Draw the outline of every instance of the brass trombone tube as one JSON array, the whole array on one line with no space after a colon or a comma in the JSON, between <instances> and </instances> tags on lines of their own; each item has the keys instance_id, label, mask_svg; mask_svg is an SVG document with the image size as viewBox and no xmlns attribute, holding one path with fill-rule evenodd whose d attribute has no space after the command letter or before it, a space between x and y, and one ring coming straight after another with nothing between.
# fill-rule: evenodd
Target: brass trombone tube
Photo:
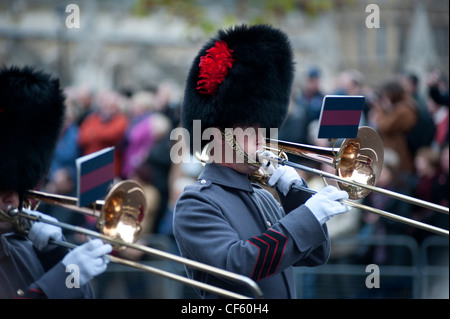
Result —
<instances>
[{"instance_id":1,"label":"brass trombone tube","mask_svg":"<svg viewBox=\"0 0 450 319\"><path fill-rule=\"evenodd\" d=\"M150 266L119 258L114 256L110 256L110 261L116 263L136 268L165 278L177 281L184 284L214 293L221 296L234 299L251 299L249 297L226 290L218 287L214 286L179 275ZM262 298L262 292L261 295L257 295L258 298Z\"/></svg>"},{"instance_id":2,"label":"brass trombone tube","mask_svg":"<svg viewBox=\"0 0 450 319\"><path fill-rule=\"evenodd\" d=\"M338 148L322 147L318 146L303 144L296 143L279 140L271 139L266 139L266 148L272 152L276 152L283 151L283 152L303 157L308 159L335 167L335 155L341 150Z\"/></svg>"},{"instance_id":3,"label":"brass trombone tube","mask_svg":"<svg viewBox=\"0 0 450 319\"><path fill-rule=\"evenodd\" d=\"M438 227L434 226L412 219L401 216L379 209L348 200L343 200L343 204L350 206L371 212L393 220L418 228L435 233L436 234L445 236L449 238L449 231Z\"/></svg>"},{"instance_id":4,"label":"brass trombone tube","mask_svg":"<svg viewBox=\"0 0 450 319\"><path fill-rule=\"evenodd\" d=\"M380 209L375 208L348 200L343 200L343 204L350 206L362 209L403 223L412 226L424 229L437 234L449 237L449 231L444 229L433 226L408 218L384 211ZM282 158L277 157L275 158L268 158L271 160L276 162L281 165L285 165L315 174L323 177L337 180L347 184L356 185L362 187L367 187L367 185L355 182L351 182L338 176L316 169L303 165L296 163L291 162ZM294 188L305 190L311 193L316 193L316 191L306 188L293 185ZM382 188L370 186L370 189L375 188L381 193ZM441 206L442 208L446 209L448 215L448 208ZM394 192L385 192L388 193L392 193L399 194ZM410 198L412 199L420 201L414 198ZM445 213L445 210L441 211ZM425 203L432 204L427 202Z\"/></svg>"},{"instance_id":5,"label":"brass trombone tube","mask_svg":"<svg viewBox=\"0 0 450 319\"><path fill-rule=\"evenodd\" d=\"M179 275L150 266L139 263L110 255L108 257L111 262L139 269L162 277L180 282L184 284L189 285L194 287L212 292L225 297L236 299L251 299L248 297L240 294L234 293L218 287L213 286ZM68 242L51 240L50 243L66 247L72 249L77 247L77 245Z\"/></svg>"},{"instance_id":6,"label":"brass trombone tube","mask_svg":"<svg viewBox=\"0 0 450 319\"><path fill-rule=\"evenodd\" d=\"M281 165L285 165L289 166L314 174L327 178L335 180L340 182L367 189L373 192L379 193L388 196L425 208L435 211L440 213L449 214L449 208L444 206L418 199L413 197L388 190L379 187L368 185L353 181L350 181L333 174L329 173L303 165L289 161L285 159L277 157L269 159Z\"/></svg>"},{"instance_id":7,"label":"brass trombone tube","mask_svg":"<svg viewBox=\"0 0 450 319\"><path fill-rule=\"evenodd\" d=\"M374 213L382 216L408 225L426 230L432 232L436 234L445 236L449 238L449 231L444 229L421 222L392 213L365 205L345 199L341 201L345 205L360 209ZM292 185L293 188L309 192L315 195L316 191L308 188L296 185Z\"/></svg>"},{"instance_id":8,"label":"brass trombone tube","mask_svg":"<svg viewBox=\"0 0 450 319\"><path fill-rule=\"evenodd\" d=\"M255 296L255 298L263 298L263 294L258 285L251 279L245 276L241 275L218 268L159 250L149 247L133 243L129 243L112 239L107 236L97 232L77 226L58 221L51 221L35 215L29 214L27 209L24 209L20 212L18 212L19 216L35 221L48 223L75 232L81 233L91 237L98 238L110 243L135 249L156 257L180 263L192 268L209 273L246 286ZM143 270L196 287L228 298L239 299L250 299L249 297L225 290L221 288L207 284L181 276L152 267L109 255L111 261Z\"/></svg>"},{"instance_id":9,"label":"brass trombone tube","mask_svg":"<svg viewBox=\"0 0 450 319\"><path fill-rule=\"evenodd\" d=\"M34 190L28 190L25 194L26 198L44 202L52 205L56 205L91 216L97 218L101 216L100 212L105 202L104 200L99 200L85 207L81 207L77 205L78 201L76 197L67 196L63 195L55 194Z\"/></svg>"}]
</instances>

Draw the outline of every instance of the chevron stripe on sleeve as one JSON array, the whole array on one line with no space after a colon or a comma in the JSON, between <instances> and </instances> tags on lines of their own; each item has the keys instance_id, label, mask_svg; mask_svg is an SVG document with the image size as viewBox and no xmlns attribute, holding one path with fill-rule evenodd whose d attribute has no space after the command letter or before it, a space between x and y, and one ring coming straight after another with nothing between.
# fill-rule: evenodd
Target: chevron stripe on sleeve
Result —
<instances>
[{"instance_id":1,"label":"chevron stripe on sleeve","mask_svg":"<svg viewBox=\"0 0 450 319\"><path fill-rule=\"evenodd\" d=\"M258 281L276 273L285 249L287 237L276 231L270 229L261 235L250 238L248 241L259 249L259 253L256 261L254 267L251 277L253 280Z\"/></svg>"}]
</instances>

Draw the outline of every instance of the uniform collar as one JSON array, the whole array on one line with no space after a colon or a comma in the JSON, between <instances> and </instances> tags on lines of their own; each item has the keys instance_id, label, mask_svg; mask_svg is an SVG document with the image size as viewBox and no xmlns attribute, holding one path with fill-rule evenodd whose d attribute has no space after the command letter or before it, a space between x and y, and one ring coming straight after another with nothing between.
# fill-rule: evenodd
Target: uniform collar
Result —
<instances>
[{"instance_id":1,"label":"uniform collar","mask_svg":"<svg viewBox=\"0 0 450 319\"><path fill-rule=\"evenodd\" d=\"M25 236L25 235L19 233L13 232L8 232L10 233L0 234L0 259L11 254L11 248L13 244L14 240L27 240ZM10 240L12 239L13 241Z\"/></svg>"},{"instance_id":2,"label":"uniform collar","mask_svg":"<svg viewBox=\"0 0 450 319\"><path fill-rule=\"evenodd\" d=\"M247 174L243 174L234 170L231 168L212 163L210 163L205 165L205 166L200 174L199 179L202 180L211 181L212 183L245 191L249 192L253 192L253 187L249 179Z\"/></svg>"},{"instance_id":3,"label":"uniform collar","mask_svg":"<svg viewBox=\"0 0 450 319\"><path fill-rule=\"evenodd\" d=\"M1 260L4 256L8 256L10 252L9 250L9 246L6 239L4 234L0 234L0 258Z\"/></svg>"}]
</instances>

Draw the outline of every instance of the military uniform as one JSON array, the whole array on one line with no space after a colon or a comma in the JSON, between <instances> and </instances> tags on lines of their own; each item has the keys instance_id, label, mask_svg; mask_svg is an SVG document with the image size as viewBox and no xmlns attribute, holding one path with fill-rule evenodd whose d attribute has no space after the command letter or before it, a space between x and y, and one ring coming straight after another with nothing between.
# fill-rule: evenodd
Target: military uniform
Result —
<instances>
[{"instance_id":1,"label":"military uniform","mask_svg":"<svg viewBox=\"0 0 450 319\"><path fill-rule=\"evenodd\" d=\"M329 254L329 240L327 230L303 203L311 196L307 193L291 190L285 196L280 193L281 206L270 193L259 186L250 182L247 175L228 167L212 163L205 165L197 183L186 188L176 204L174 215L174 234L181 253L184 257L249 277L256 281L266 298L296 298L293 270L293 266L316 266L326 262ZM268 25L240 26L220 31L205 44L194 59L187 78L181 114L182 126L195 138L194 122L201 120L201 129L205 134L207 127L221 130L224 138L222 142L227 143L237 156L250 164L254 154L246 154L250 149L243 150L235 138L226 135L227 129L244 128L264 129L268 132L282 125L287 115L295 69L291 44L286 34ZM203 272L187 269L188 277L245 295L252 295L245 288ZM202 138L201 144L190 140L192 154L207 154L209 141ZM203 298L216 298L214 294L201 291Z\"/></svg>"},{"instance_id":2,"label":"military uniform","mask_svg":"<svg viewBox=\"0 0 450 319\"><path fill-rule=\"evenodd\" d=\"M65 106L65 98L58 79L47 73L29 66L20 68L15 66L9 67L0 67L0 193L12 198L17 194L18 203L14 203L14 207L20 210L27 190L35 188L46 175L64 122ZM61 261L68 252L66 248L58 247L51 250L46 253L38 251L27 237L18 233L1 233L0 238L0 298L92 298L93 294L89 283L78 288L67 288L66 279L70 274ZM8 208L7 203L2 196L1 210Z\"/></svg>"},{"instance_id":3,"label":"military uniform","mask_svg":"<svg viewBox=\"0 0 450 319\"><path fill-rule=\"evenodd\" d=\"M62 247L58 247L46 253L40 252L33 248L33 244L23 235L16 233L9 233L0 236L0 299L19 298L38 298L36 299L51 298L63 299L70 298L93 298L93 292L89 284L76 288L66 284L66 280L70 273L66 272L66 268L60 261L67 253L67 249Z\"/></svg>"},{"instance_id":4,"label":"military uniform","mask_svg":"<svg viewBox=\"0 0 450 319\"><path fill-rule=\"evenodd\" d=\"M314 266L324 264L328 259L330 247L328 234L326 225L321 226L309 209L301 204L308 199L310 195L302 192L291 190L287 196L280 195L282 207L268 191L255 184L251 183L247 176L231 169L217 164L206 164L197 183L187 187L176 204L174 218L174 234L181 253L185 257L252 278L262 290L265 298L296 298L293 270L293 266ZM229 290L249 295L247 289L197 270L187 269L188 277ZM201 292L203 298L213 298L218 297L208 292Z\"/></svg>"}]
</instances>

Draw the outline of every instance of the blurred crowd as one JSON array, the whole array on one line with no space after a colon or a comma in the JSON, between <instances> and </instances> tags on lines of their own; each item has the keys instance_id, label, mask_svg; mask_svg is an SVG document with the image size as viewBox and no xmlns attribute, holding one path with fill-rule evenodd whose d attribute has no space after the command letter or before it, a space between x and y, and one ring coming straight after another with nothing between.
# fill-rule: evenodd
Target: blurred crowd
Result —
<instances>
[{"instance_id":1,"label":"blurred crowd","mask_svg":"<svg viewBox=\"0 0 450 319\"><path fill-rule=\"evenodd\" d=\"M317 139L318 122L323 98L326 94L362 95L366 98L360 125L370 126L377 131L382 141L384 150L384 164L376 186L444 206L449 207L449 95L448 82L442 72L434 70L422 78L411 72L402 73L382 81L376 86L365 85L363 74L356 70L345 70L336 79L335 87L330 92L324 92L321 88L320 70L312 67L298 93L293 96L289 120L280 132L280 138L300 143L330 147L334 144L324 139ZM342 264L369 264L403 266L417 265L409 249L405 249L405 236L417 243L417 248L429 237L436 234L373 213L354 208L350 212L335 217L327 223L332 241L332 247L329 263ZM449 227L448 215L433 211L384 195L373 192L358 202L369 206L445 229ZM327 286L331 297L346 298L356 298L355 290L350 288L355 282L339 283L337 278L333 277L333 283ZM448 266L448 251L432 254L428 263ZM326 183L318 176L303 176L307 179L309 187L318 190ZM317 282L310 278L312 285L308 287L307 297L315 298ZM316 163L316 168L335 174L334 168L325 164ZM397 292L411 283L392 283L393 290ZM300 158L295 159L310 167L311 161ZM360 244L369 238L377 238L367 245ZM388 298L393 295L385 294L377 297ZM382 244L383 240L390 241L389 245ZM351 237L351 241L342 240Z\"/></svg>"},{"instance_id":2,"label":"blurred crowd","mask_svg":"<svg viewBox=\"0 0 450 319\"><path fill-rule=\"evenodd\" d=\"M141 234L145 241L145 235L158 233L171 236L171 211L175 201L187 183L192 183L201 168L201 164L173 165L170 158L170 149L174 141L170 141L170 132L179 125L180 107L178 88L165 81L156 87L148 87L134 91L109 89L95 92L87 86L69 87L65 88L67 110L65 122L59 143L56 148L48 177L41 187L46 191L52 193L73 196L77 195L77 182L76 159L114 145L114 169L116 181L130 179L138 181L143 187L146 193L148 207ZM96 218L75 214L67 214L67 209L44 204L46 211L63 221L93 229L96 227ZM140 258L130 251L129 258ZM84 239L75 236L74 240L83 241Z\"/></svg>"},{"instance_id":3,"label":"blurred crowd","mask_svg":"<svg viewBox=\"0 0 450 319\"><path fill-rule=\"evenodd\" d=\"M332 142L326 139L316 139L323 97L327 94L346 95L365 95L365 103L362 114L360 126L370 126L377 131L382 141L384 150L384 165L377 186L448 207L449 203L448 187L449 99L448 81L441 71L435 69L422 79L413 73L406 72L385 80L375 87L364 84L364 75L356 70L345 70L337 78L333 89L329 92L322 92L320 70L314 67L309 70L298 93L293 96L288 120L279 133L281 139L305 144L332 147ZM363 200L364 204L426 222L430 222L441 227L448 227L448 217L419 208L388 198L384 195L372 193ZM411 229L370 214L363 216L364 226L369 228L371 233L403 234L408 233L412 235L420 242L428 233ZM305 176L312 181L310 187L321 187L320 183L316 186L317 177ZM311 166L311 161L296 157L296 160ZM330 172L330 168L318 163L314 165Z\"/></svg>"},{"instance_id":4,"label":"blurred crowd","mask_svg":"<svg viewBox=\"0 0 450 319\"><path fill-rule=\"evenodd\" d=\"M448 83L443 74L437 70L430 72L425 79L419 79L414 73L403 73L382 82L376 87L370 87L364 84L364 75L355 70L346 70L337 78L335 90L326 94L362 95L366 97L360 125L370 126L379 133L384 149L384 165L377 186L405 194L434 203L448 207L448 180L449 102ZM297 116L305 122L302 126L305 131L297 136L297 142L316 145L331 146L329 141L316 139L316 134L322 99L325 94L320 88L320 73L314 67L309 73L304 86L293 108L302 115ZM442 214L434 214L421 208L416 208L395 200L386 199L384 195L372 193L363 201L373 207L401 214L415 219L437 223L441 227L448 227L448 218L440 218ZM382 220L370 214L364 221L372 227L372 232L401 233L408 232L415 236L420 242L427 233L419 232ZM280 131L281 139L289 137L290 132ZM406 205L397 207L394 205Z\"/></svg>"},{"instance_id":5,"label":"blurred crowd","mask_svg":"<svg viewBox=\"0 0 450 319\"><path fill-rule=\"evenodd\" d=\"M67 116L63 132L56 150L49 175L42 188L51 193L76 196L76 172L75 159L110 146L115 146L115 175L117 180L132 179L139 181L147 192L148 210L143 225L143 244L146 235L161 234L172 238L172 216L174 204L186 185L195 181L201 169L201 163L173 164L170 158L170 148L176 141L170 141L170 132L180 124L181 89L163 81L158 87L148 87L133 91L105 90L97 92L86 86L66 87ZM439 70L435 70L422 79L412 73L404 73L381 82L375 87L366 85L363 74L356 70L345 70L336 77L333 88L325 92L322 87L322 70L313 66L294 88L287 120L279 132L279 139L311 145L330 146L330 141L316 138L323 97L327 94L354 95L364 95L366 99L360 124L370 126L378 132L383 142L385 155L383 168L377 186L449 207L448 182L449 148L449 93L447 80ZM329 230L332 239L347 235L355 236L408 234L421 243L430 233L369 213L354 210L330 221ZM448 229L448 216L373 193L361 200L364 204ZM401 255L377 247L363 251L354 250L352 245L333 246L330 262L348 261L353 262L396 264ZM61 212L62 208L47 206L45 210L59 219L73 224L95 228L95 219L86 216ZM315 176L309 176L299 171L311 188L323 187L323 181ZM290 157L290 159L334 173L334 169L302 158ZM132 259L142 258L139 254L128 252L128 257ZM178 251L173 243L172 252Z\"/></svg>"}]
</instances>

